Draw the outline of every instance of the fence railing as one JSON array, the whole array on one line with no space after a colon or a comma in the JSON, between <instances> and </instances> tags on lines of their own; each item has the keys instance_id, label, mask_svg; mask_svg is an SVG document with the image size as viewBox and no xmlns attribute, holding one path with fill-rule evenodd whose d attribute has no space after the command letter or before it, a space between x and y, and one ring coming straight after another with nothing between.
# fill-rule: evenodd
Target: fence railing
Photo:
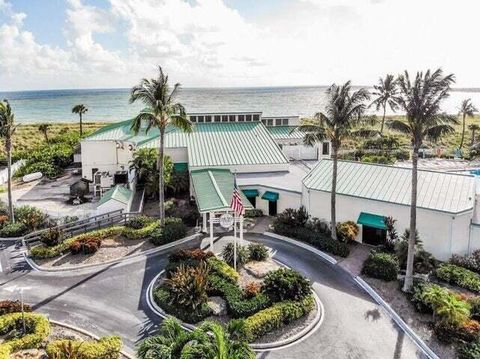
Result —
<instances>
[{"instance_id":1,"label":"fence railing","mask_svg":"<svg viewBox=\"0 0 480 359\"><path fill-rule=\"evenodd\" d=\"M121 223L126 224L129 219L138 215L138 213L123 212L123 210L118 210L109 212L73 222L53 227L61 231L62 235L61 234L62 241L76 235L99 229ZM22 241L28 250L33 246L40 243L43 234L52 228L47 228L45 229L28 234L23 237Z\"/></svg>"}]
</instances>

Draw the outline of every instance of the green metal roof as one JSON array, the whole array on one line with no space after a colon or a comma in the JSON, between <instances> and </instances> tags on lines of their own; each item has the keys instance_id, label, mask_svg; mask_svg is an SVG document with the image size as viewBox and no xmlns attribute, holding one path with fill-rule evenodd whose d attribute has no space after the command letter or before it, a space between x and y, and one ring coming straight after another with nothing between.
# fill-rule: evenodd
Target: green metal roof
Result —
<instances>
[{"instance_id":1,"label":"green metal roof","mask_svg":"<svg viewBox=\"0 0 480 359\"><path fill-rule=\"evenodd\" d=\"M386 225L385 224L385 217L380 215L370 214L372 213L361 212L358 218L357 223L358 224L364 225L370 227L380 229L387 229Z\"/></svg>"},{"instance_id":2,"label":"green metal roof","mask_svg":"<svg viewBox=\"0 0 480 359\"><path fill-rule=\"evenodd\" d=\"M270 191L266 191L262 196L261 198L270 201L277 201L279 197L279 193Z\"/></svg>"},{"instance_id":3,"label":"green metal roof","mask_svg":"<svg viewBox=\"0 0 480 359\"><path fill-rule=\"evenodd\" d=\"M122 203L127 204L133 194L133 192L129 189L124 186L120 185L116 185L116 186L110 189L106 192L103 195L99 201L97 205L98 206L102 205L103 204L112 199Z\"/></svg>"},{"instance_id":4,"label":"green metal roof","mask_svg":"<svg viewBox=\"0 0 480 359\"><path fill-rule=\"evenodd\" d=\"M408 168L348 161L338 161L337 194L409 206L411 198L411 181L412 169ZM450 213L459 213L472 210L475 202L475 196L474 192L475 180L474 176L454 173L418 170L418 190L417 207ZM333 161L324 159L320 161L303 180L303 184L307 189L330 192L331 188Z\"/></svg>"},{"instance_id":5,"label":"green metal roof","mask_svg":"<svg viewBox=\"0 0 480 359\"><path fill-rule=\"evenodd\" d=\"M203 169L199 170L193 170L191 173L192 182L195 194L197 205L200 213L215 211L228 210L230 206L234 188L234 178L230 170L224 169ZM241 196L244 207L247 209L253 208L248 200L242 192L240 191Z\"/></svg>"},{"instance_id":6,"label":"green metal roof","mask_svg":"<svg viewBox=\"0 0 480 359\"><path fill-rule=\"evenodd\" d=\"M271 135L273 139L278 140L289 140L287 139L302 140L304 136L303 132L297 131L295 126L268 126L267 128Z\"/></svg>"}]
</instances>

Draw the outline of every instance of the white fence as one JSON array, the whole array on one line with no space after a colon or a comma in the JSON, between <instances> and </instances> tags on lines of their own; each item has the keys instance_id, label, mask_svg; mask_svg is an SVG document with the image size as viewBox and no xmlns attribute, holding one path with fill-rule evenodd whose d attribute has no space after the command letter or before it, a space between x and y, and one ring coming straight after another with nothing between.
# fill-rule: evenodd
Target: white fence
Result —
<instances>
[{"instance_id":1,"label":"white fence","mask_svg":"<svg viewBox=\"0 0 480 359\"><path fill-rule=\"evenodd\" d=\"M0 171L0 185L3 185L7 183L8 177L8 168L4 168L4 169ZM12 177L16 171L25 163L25 160L22 159L14 163L11 168L12 172Z\"/></svg>"}]
</instances>

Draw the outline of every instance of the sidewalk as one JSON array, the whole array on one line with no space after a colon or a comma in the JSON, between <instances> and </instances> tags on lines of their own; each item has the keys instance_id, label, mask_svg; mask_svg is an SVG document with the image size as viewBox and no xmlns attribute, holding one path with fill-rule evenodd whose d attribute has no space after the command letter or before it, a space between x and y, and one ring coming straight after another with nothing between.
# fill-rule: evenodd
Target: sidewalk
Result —
<instances>
[{"instance_id":1,"label":"sidewalk","mask_svg":"<svg viewBox=\"0 0 480 359\"><path fill-rule=\"evenodd\" d=\"M372 247L361 244L356 244L351 247L351 252L349 256L345 259L339 260L338 265L349 272L355 276L360 276L364 261L366 260L369 254L372 249Z\"/></svg>"}]
</instances>

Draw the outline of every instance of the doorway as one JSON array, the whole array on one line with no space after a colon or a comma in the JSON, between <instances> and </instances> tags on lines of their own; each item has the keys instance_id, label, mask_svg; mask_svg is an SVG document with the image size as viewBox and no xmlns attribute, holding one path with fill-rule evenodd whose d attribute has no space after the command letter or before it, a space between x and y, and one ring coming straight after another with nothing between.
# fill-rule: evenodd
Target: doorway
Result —
<instances>
[{"instance_id":1,"label":"doorway","mask_svg":"<svg viewBox=\"0 0 480 359\"><path fill-rule=\"evenodd\" d=\"M277 201L269 201L269 216L276 216L277 214Z\"/></svg>"},{"instance_id":2,"label":"doorway","mask_svg":"<svg viewBox=\"0 0 480 359\"><path fill-rule=\"evenodd\" d=\"M386 241L386 230L384 229L380 229L371 227L364 225L363 224L362 238L362 242L366 244L377 246L379 245L383 245Z\"/></svg>"},{"instance_id":3,"label":"doorway","mask_svg":"<svg viewBox=\"0 0 480 359\"><path fill-rule=\"evenodd\" d=\"M254 208L256 208L256 197L253 197L247 196L248 201L249 201Z\"/></svg>"}]
</instances>

